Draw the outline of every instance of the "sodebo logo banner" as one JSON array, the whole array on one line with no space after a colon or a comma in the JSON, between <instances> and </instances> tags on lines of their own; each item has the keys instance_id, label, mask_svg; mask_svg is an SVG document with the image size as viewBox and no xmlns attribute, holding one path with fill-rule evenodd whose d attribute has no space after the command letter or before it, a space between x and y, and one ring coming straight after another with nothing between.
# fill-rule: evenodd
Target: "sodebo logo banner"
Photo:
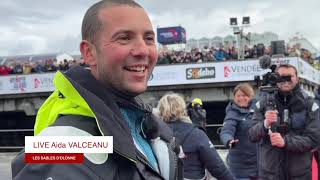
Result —
<instances>
[{"instance_id":1,"label":"sodebo logo banner","mask_svg":"<svg viewBox=\"0 0 320 180\"><path fill-rule=\"evenodd\" d=\"M113 136L25 136L25 161L28 163L82 163L84 160L84 153L113 153Z\"/></svg>"},{"instance_id":2,"label":"sodebo logo banner","mask_svg":"<svg viewBox=\"0 0 320 180\"><path fill-rule=\"evenodd\" d=\"M186 78L187 80L194 79L208 79L215 78L215 67L200 67L198 68L187 68L186 71Z\"/></svg>"}]
</instances>

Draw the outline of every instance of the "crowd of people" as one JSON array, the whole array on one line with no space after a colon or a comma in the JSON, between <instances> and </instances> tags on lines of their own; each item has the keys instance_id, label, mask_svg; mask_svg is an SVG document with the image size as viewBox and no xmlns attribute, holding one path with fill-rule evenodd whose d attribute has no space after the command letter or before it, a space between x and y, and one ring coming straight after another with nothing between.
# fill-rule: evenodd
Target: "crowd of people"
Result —
<instances>
[{"instance_id":1,"label":"crowd of people","mask_svg":"<svg viewBox=\"0 0 320 180\"><path fill-rule=\"evenodd\" d=\"M80 44L80 50L85 62L90 68L75 66L66 71L58 71L55 76L55 90L38 111L34 128L34 136L113 136L113 153L102 153L98 154L84 153L84 163L41 163L26 163L24 150L12 162L12 180L34 179L125 180L206 180L210 175L220 180L232 180L236 179L291 180L311 179L311 156L320 143L319 105L299 88L299 81L296 68L290 65L280 65L276 70L285 81L277 83L279 91L273 94L271 99L269 95L257 97L257 103L253 101L254 93L249 84L240 84L234 88L234 101L227 106L225 121L221 133L221 139L227 147L231 148L227 168L203 129L206 111L202 109L202 100L194 99L190 105L186 105L184 98L174 93L166 94L159 100L158 107L159 112L155 113L150 105L144 103L139 95L146 91L148 81L156 64L158 57L152 24L145 10L134 0L103 0L92 5L85 14L82 24L82 40ZM270 99L276 105L271 107Z\"/></svg>"},{"instance_id":2,"label":"crowd of people","mask_svg":"<svg viewBox=\"0 0 320 180\"><path fill-rule=\"evenodd\" d=\"M238 49L233 46L230 47L226 46L218 47L220 48L214 47L210 47L206 46L202 49L194 48L189 51L182 51L163 49L159 50L159 57L158 64L168 64L191 63L215 62L230 60L238 60ZM320 60L313 57L310 51L301 47L299 44L291 46L287 45L285 53L282 55L289 57L300 57L314 67L320 70ZM255 58L256 59L262 56L267 55L271 56L272 54L271 46L266 47L262 44L259 44L252 47L245 45L244 50L244 59L251 59Z\"/></svg>"},{"instance_id":3,"label":"crowd of people","mask_svg":"<svg viewBox=\"0 0 320 180\"><path fill-rule=\"evenodd\" d=\"M42 73L56 72L57 70L64 71L68 70L71 67L78 65L82 66L86 66L83 61L82 59L76 60L70 60L64 59L63 61L57 62L57 60L53 59L48 59L48 60L32 62L28 61L21 62L19 61L8 61L8 63L0 65L0 76L8 75L13 74L17 74L15 75L21 74Z\"/></svg>"},{"instance_id":4,"label":"crowd of people","mask_svg":"<svg viewBox=\"0 0 320 180\"><path fill-rule=\"evenodd\" d=\"M202 49L194 48L189 51L181 50L182 51L163 49L159 50L157 65L161 65L188 63L216 62L230 60L238 60L238 50L234 46L228 47L218 47L220 48L206 46ZM41 73L48 72L53 72L59 70L63 71L68 69L72 66L77 65L85 66L85 65L82 59L76 60L66 60L58 62L55 60L49 59L41 61L33 62L29 62L9 61L9 63L4 64L0 65L0 75L19 74ZM290 57L300 57L307 62L320 71L320 60L312 56L311 52L303 48L298 44L291 46L287 45L286 51L284 55ZM264 55L271 55L271 46L266 47L262 44L259 44L252 47L245 45L244 50L244 55L245 59L256 59Z\"/></svg>"}]
</instances>

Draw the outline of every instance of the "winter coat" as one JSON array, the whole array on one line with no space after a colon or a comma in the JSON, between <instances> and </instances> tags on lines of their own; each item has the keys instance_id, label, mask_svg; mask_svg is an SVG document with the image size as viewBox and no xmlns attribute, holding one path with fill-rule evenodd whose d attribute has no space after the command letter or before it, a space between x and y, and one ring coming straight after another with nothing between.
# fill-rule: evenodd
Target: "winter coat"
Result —
<instances>
[{"instance_id":1,"label":"winter coat","mask_svg":"<svg viewBox=\"0 0 320 180\"><path fill-rule=\"evenodd\" d=\"M224 164L207 135L203 131L199 129L194 125L190 123L184 122L180 120L177 120L168 124L173 129L173 136L176 137L178 143L182 146L182 150L184 154L183 160L184 166L184 178L191 179L202 179L205 175L205 169L207 169L213 176L219 180L230 180L235 179L231 173Z\"/></svg>"},{"instance_id":2,"label":"winter coat","mask_svg":"<svg viewBox=\"0 0 320 180\"><path fill-rule=\"evenodd\" d=\"M252 103L246 108L240 108L236 103L230 102L226 109L226 116L224 120L223 126L220 133L220 138L222 142L225 146L229 147L229 142L234 139L240 140L232 146L229 151L227 158L227 162L232 173L238 178L243 178L256 177L258 176L257 159L257 144L250 141L248 137L248 131L252 124L252 118L254 110L253 107L254 103Z\"/></svg>"},{"instance_id":3,"label":"winter coat","mask_svg":"<svg viewBox=\"0 0 320 180\"><path fill-rule=\"evenodd\" d=\"M282 122L283 121L284 109L289 109L289 121L287 125L283 126L285 124L278 121L273 131L281 132L285 142L285 147L281 148L278 148L271 145L270 138L268 134L268 130L264 126L264 119L267 106L267 101L266 96L256 103L256 109L253 118L253 125L249 130L249 139L254 142L259 142L259 178L266 180L307 180L311 179L312 151L319 144L320 136L320 126L318 112L319 112L319 108L312 98L303 93L299 87L296 87L290 94L286 95L281 93L277 93L274 100L276 104L278 112L278 116Z\"/></svg>"}]
</instances>

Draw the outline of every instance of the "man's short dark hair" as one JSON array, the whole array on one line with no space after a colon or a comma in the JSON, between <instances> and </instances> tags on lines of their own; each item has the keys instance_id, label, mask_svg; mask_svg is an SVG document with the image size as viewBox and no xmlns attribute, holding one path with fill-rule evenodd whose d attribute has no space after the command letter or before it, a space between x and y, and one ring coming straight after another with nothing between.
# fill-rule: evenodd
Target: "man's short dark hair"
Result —
<instances>
[{"instance_id":1,"label":"man's short dark hair","mask_svg":"<svg viewBox=\"0 0 320 180\"><path fill-rule=\"evenodd\" d=\"M82 23L82 29L81 27L82 35L82 40L87 40L92 43L95 44L101 31L103 30L103 24L99 18L99 14L101 10L109 7L125 5L134 7L138 7L142 8L140 5L133 0L103 0L96 3L89 8L85 14Z\"/></svg>"},{"instance_id":2,"label":"man's short dark hair","mask_svg":"<svg viewBox=\"0 0 320 180\"><path fill-rule=\"evenodd\" d=\"M282 64L277 67L276 71L277 73L279 69L282 68L293 68L295 71L296 76L298 76L297 68L294 66L290 64Z\"/></svg>"}]
</instances>

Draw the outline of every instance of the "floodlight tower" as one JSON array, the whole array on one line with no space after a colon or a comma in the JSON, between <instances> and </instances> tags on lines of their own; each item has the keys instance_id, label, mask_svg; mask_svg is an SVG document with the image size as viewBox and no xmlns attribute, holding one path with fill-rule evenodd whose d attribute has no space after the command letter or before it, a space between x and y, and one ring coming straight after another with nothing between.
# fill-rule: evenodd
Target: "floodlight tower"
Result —
<instances>
[{"instance_id":1,"label":"floodlight tower","mask_svg":"<svg viewBox=\"0 0 320 180\"><path fill-rule=\"evenodd\" d=\"M245 35L244 37L243 29L250 26L250 17L248 16L246 16L242 18L242 25L238 25L237 18L235 17L230 18L230 26L233 30L234 35L238 36L237 37L238 47L238 59L244 59L244 40L246 37Z\"/></svg>"}]
</instances>

